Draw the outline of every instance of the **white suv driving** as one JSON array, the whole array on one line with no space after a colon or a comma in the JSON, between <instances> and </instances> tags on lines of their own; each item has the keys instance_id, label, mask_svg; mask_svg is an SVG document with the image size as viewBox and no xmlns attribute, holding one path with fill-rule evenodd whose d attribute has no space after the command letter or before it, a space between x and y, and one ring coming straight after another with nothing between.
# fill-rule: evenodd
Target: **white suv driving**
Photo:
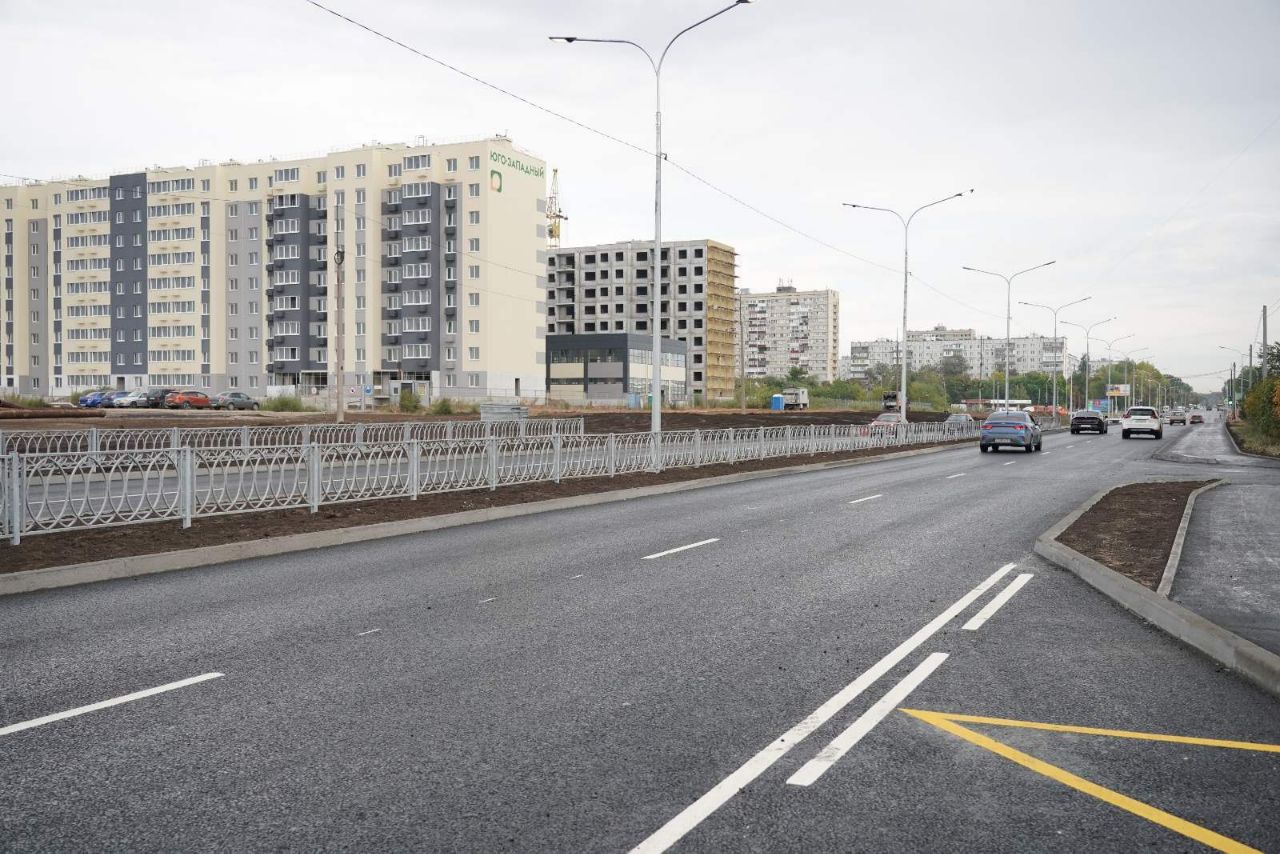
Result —
<instances>
[{"instance_id":1,"label":"white suv driving","mask_svg":"<svg viewBox=\"0 0 1280 854\"><path fill-rule=\"evenodd\" d=\"M1127 440L1133 435L1143 433L1152 435L1157 439L1161 439L1163 435L1163 422L1159 411L1152 407L1135 406L1129 408L1121 419L1122 437Z\"/></svg>"}]
</instances>

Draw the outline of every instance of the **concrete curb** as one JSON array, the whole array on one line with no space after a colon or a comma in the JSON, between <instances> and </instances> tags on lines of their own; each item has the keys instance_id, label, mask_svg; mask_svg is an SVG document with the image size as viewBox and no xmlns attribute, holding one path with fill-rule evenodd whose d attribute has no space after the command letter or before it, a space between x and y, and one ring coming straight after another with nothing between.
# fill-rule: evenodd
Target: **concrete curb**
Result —
<instances>
[{"instance_id":1,"label":"concrete curb","mask_svg":"<svg viewBox=\"0 0 1280 854\"><path fill-rule=\"evenodd\" d=\"M1195 502L1200 494L1228 482L1222 479L1218 479L1192 492L1188 497L1170 553L1159 584L1157 588L1157 594L1167 598L1170 594L1171 588L1175 578Z\"/></svg>"},{"instance_id":2,"label":"concrete curb","mask_svg":"<svg viewBox=\"0 0 1280 854\"><path fill-rule=\"evenodd\" d=\"M1176 449L1192 435L1189 426L1177 440L1171 443L1167 450L1159 450L1152 454L1152 458L1161 461L1188 464L1195 464L1218 465L1219 461L1214 457L1201 457L1181 453Z\"/></svg>"},{"instance_id":3,"label":"concrete curb","mask_svg":"<svg viewBox=\"0 0 1280 854\"><path fill-rule=\"evenodd\" d=\"M1229 668L1273 695L1280 696L1280 657L1252 643L1114 571L1102 564L1056 541L1056 537L1107 493L1110 488L1094 496L1080 508L1037 538L1033 551L1052 563L1071 572L1118 604L1179 640Z\"/></svg>"},{"instance_id":4,"label":"concrete curb","mask_svg":"<svg viewBox=\"0 0 1280 854\"><path fill-rule=\"evenodd\" d=\"M854 459L819 462L649 486L592 493L562 498L367 525L347 527L246 542L221 544L202 548L126 557L4 574L0 574L0 596L205 566L366 541L422 533L455 527L600 504L604 504L787 475L851 467L966 448L970 443L963 442Z\"/></svg>"}]
</instances>

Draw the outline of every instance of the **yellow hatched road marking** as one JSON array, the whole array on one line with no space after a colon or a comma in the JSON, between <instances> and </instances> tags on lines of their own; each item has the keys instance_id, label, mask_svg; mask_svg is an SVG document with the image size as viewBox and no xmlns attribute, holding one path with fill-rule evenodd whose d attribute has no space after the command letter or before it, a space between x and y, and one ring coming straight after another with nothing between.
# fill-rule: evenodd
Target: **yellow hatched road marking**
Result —
<instances>
[{"instance_id":1,"label":"yellow hatched road marking","mask_svg":"<svg viewBox=\"0 0 1280 854\"><path fill-rule=\"evenodd\" d=\"M961 725L957 721L990 725L1166 742L1280 753L1280 745L1184 737L1052 724L901 708L900 710L937 728L950 733L1037 773L1215 849L1233 854L1262 854L1258 850L1174 815L1089 781Z\"/></svg>"}]
</instances>

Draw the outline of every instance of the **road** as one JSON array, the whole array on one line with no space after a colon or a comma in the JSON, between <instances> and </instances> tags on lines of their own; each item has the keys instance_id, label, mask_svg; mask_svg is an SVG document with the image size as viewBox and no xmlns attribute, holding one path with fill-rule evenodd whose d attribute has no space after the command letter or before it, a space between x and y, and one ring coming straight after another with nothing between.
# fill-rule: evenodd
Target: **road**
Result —
<instances>
[{"instance_id":1,"label":"road","mask_svg":"<svg viewBox=\"0 0 1280 854\"><path fill-rule=\"evenodd\" d=\"M1033 538L1102 487L1151 474L1203 479L1225 468L1153 461L1152 452L1204 427L1168 429L1164 441L1050 434L1041 454L979 454L975 448L757 481L198 570L11 597L0 602L4 679L0 686L0 830L4 850L501 850L862 851L1190 850L1198 839L1280 849L1280 754L1248 744L1280 745L1280 703L1151 628L1032 553ZM209 673L222 676L17 731L13 725ZM1112 730L1230 741L1245 746L1118 737ZM1241 467L1234 483L1277 483L1275 469ZM907 714L901 708L1018 722L976 722ZM1034 727L1043 722L1108 730L1096 735ZM1102 788L1089 794L1069 785L1079 779ZM1049 764L1033 770L1018 762L1027 755Z\"/></svg>"}]
</instances>

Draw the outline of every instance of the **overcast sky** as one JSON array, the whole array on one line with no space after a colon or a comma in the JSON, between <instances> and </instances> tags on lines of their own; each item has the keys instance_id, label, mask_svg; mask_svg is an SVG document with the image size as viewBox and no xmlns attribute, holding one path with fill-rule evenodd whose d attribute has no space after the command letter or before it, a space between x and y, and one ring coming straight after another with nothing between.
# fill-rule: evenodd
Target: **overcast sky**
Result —
<instances>
[{"instance_id":1,"label":"overcast sky","mask_svg":"<svg viewBox=\"0 0 1280 854\"><path fill-rule=\"evenodd\" d=\"M785 228L668 167L665 174L664 235L671 239L711 237L737 248L741 286L770 291L781 277L800 287L840 291L842 353L853 338L892 337L900 324L902 235L897 219L841 207L847 201L908 210L971 186L976 194L925 211L912 226L911 329L943 324L1004 335L1004 283L960 270L965 265L1012 272L1052 259L1058 264L1015 281L1014 334L1052 331L1049 312L1016 306L1019 299L1056 305L1089 294L1094 299L1061 315L1084 324L1117 315L1094 333L1106 339L1133 334L1115 349L1143 348L1162 369L1187 377L1223 370L1234 357L1217 346L1244 348L1255 339L1263 303L1280 310L1280 6L1273 0L1097 0L1093 2L857 2L853 0L756 0L683 37L664 68L664 148L670 157L718 187L841 252ZM0 172L37 177L99 175L157 164L307 155L372 141L450 140L504 132L560 170L565 245L652 237L652 159L497 93L367 34L299 0L80 2L76 0L0 0L6 120L0 139ZM629 38L660 49L668 37L726 2L685 0L324 0L329 5L499 86L650 150L653 144L653 75L641 54L624 46L551 43L548 34ZM1064 326L1072 353L1083 351L1083 333ZM1218 387L1216 376L1190 380L1201 391Z\"/></svg>"}]
</instances>

